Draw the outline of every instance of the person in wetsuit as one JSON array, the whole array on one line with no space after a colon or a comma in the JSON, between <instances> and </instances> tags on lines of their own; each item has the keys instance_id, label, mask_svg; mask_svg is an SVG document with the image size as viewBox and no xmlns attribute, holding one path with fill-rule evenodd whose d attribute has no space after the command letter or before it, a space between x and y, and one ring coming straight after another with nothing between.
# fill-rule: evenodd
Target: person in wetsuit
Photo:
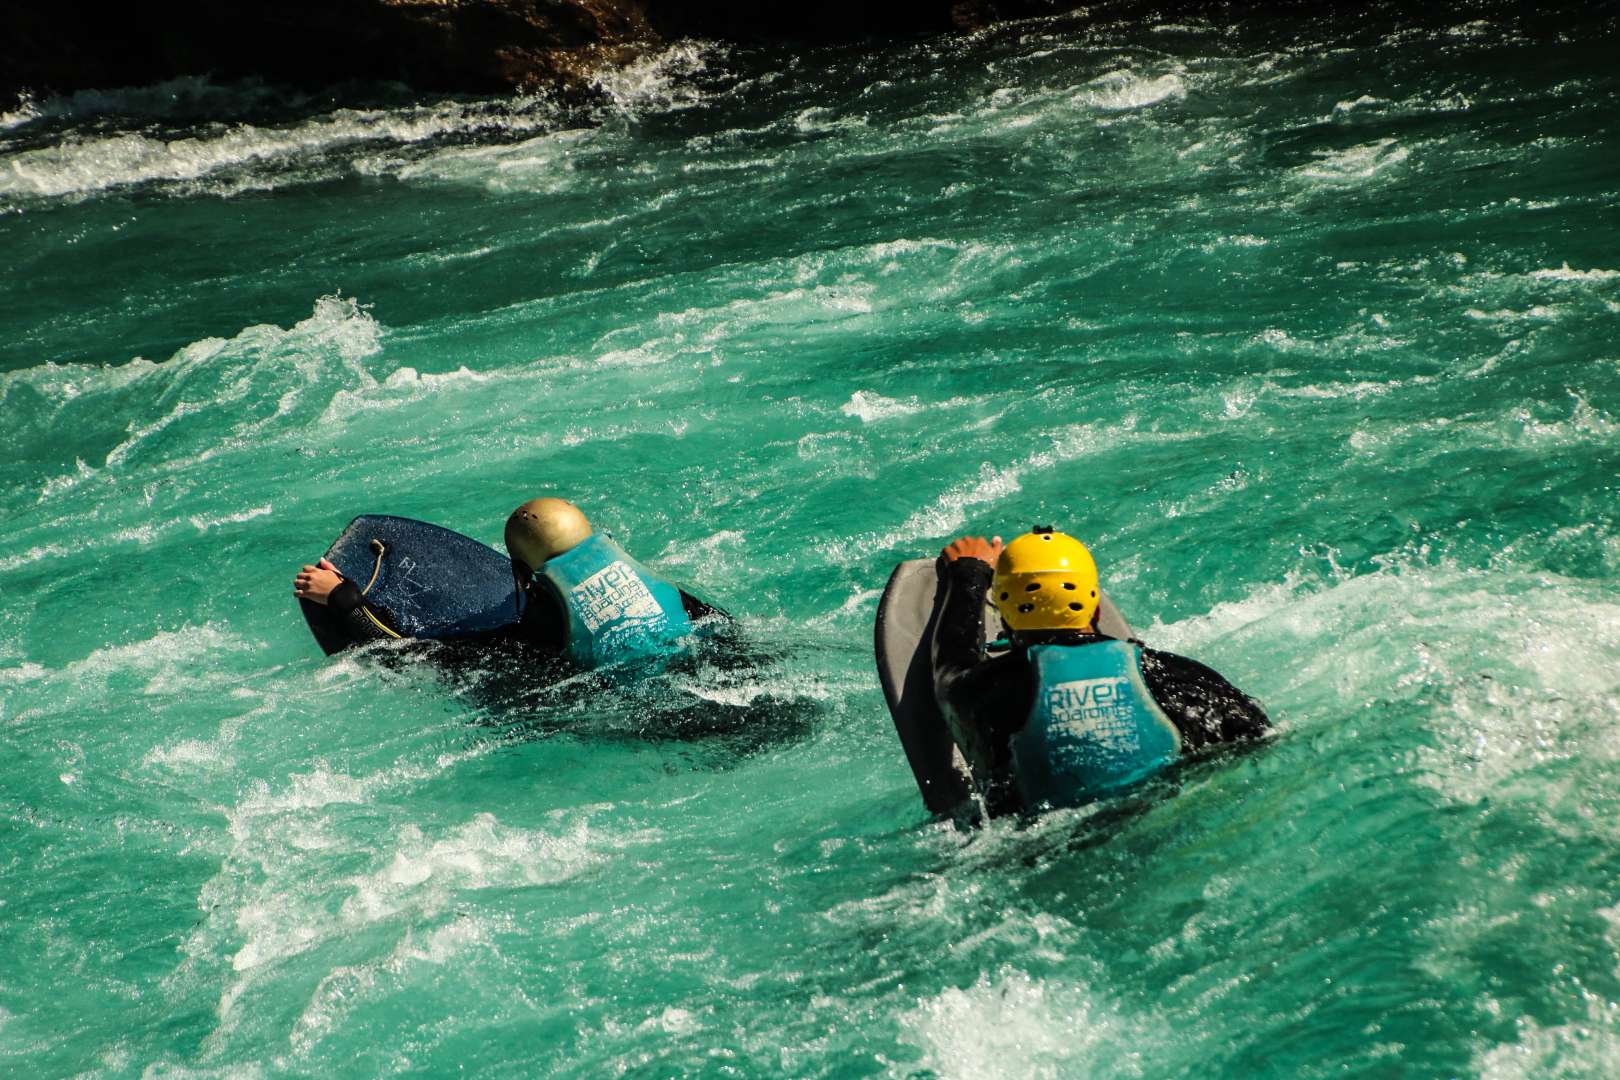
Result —
<instances>
[{"instance_id":1,"label":"person in wetsuit","mask_svg":"<svg viewBox=\"0 0 1620 1080\"><path fill-rule=\"evenodd\" d=\"M1083 543L1049 528L1040 527L1006 544L967 536L954 541L940 554L946 597L933 642L935 696L953 737L973 770L991 814L1084 804L1153 773L1185 753L1263 735L1270 724L1260 705L1211 669L1188 658L1098 634L1095 623L1100 594L1095 563ZM1010 649L986 659L984 625L987 593L1009 631Z\"/></svg>"},{"instance_id":2,"label":"person in wetsuit","mask_svg":"<svg viewBox=\"0 0 1620 1080\"><path fill-rule=\"evenodd\" d=\"M517 625L477 636L483 638L516 638L585 669L674 652L699 620L729 623L728 615L653 573L595 530L577 506L558 498L537 498L520 505L508 518L504 536L514 575L523 599ZM396 620L385 608L367 599L357 584L347 580L324 558L314 565L304 565L293 581L295 595L327 606L343 620L356 642L401 637Z\"/></svg>"}]
</instances>

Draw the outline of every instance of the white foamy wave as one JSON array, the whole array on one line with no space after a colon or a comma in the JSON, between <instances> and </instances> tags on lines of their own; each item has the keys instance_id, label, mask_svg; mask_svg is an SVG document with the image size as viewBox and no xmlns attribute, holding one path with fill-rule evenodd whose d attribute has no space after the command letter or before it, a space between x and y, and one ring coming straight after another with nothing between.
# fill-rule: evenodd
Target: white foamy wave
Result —
<instances>
[{"instance_id":1,"label":"white foamy wave","mask_svg":"<svg viewBox=\"0 0 1620 1080\"><path fill-rule=\"evenodd\" d=\"M83 549L58 543L49 543L34 546L22 552L0 558L0 572L8 572L45 559L58 558L81 553Z\"/></svg>"},{"instance_id":2,"label":"white foamy wave","mask_svg":"<svg viewBox=\"0 0 1620 1080\"><path fill-rule=\"evenodd\" d=\"M42 503L54 496L73 489L97 474L97 470L93 469L84 462L82 458L76 458L73 472L47 480L36 502Z\"/></svg>"},{"instance_id":3,"label":"white foamy wave","mask_svg":"<svg viewBox=\"0 0 1620 1080\"><path fill-rule=\"evenodd\" d=\"M242 712L226 716L213 739L187 738L153 747L140 760L144 767L183 773L228 767L232 760L232 751L243 728L256 718L273 716L278 703L273 700L263 700L255 691L237 686L229 694L230 698L253 704Z\"/></svg>"},{"instance_id":4,"label":"white foamy wave","mask_svg":"<svg viewBox=\"0 0 1620 1080\"><path fill-rule=\"evenodd\" d=\"M899 1018L903 1038L922 1049L925 1067L944 1080L1045 1080L1076 1076L1139 1076L1135 1033L1113 1007L1087 985L1043 979L1006 967L992 977L984 973L967 989L951 988L924 1000Z\"/></svg>"},{"instance_id":5,"label":"white foamy wave","mask_svg":"<svg viewBox=\"0 0 1620 1080\"><path fill-rule=\"evenodd\" d=\"M1022 490L1022 469L1013 467L999 468L988 462L983 464L977 477L944 491L931 505L911 513L900 527L878 538L877 546L887 548L903 542L927 537L939 538L963 525L970 509L1001 500Z\"/></svg>"},{"instance_id":6,"label":"white foamy wave","mask_svg":"<svg viewBox=\"0 0 1620 1080\"><path fill-rule=\"evenodd\" d=\"M45 114L41 107L31 95L23 94L14 110L0 112L0 131L5 131L25 125L38 119Z\"/></svg>"},{"instance_id":7,"label":"white foamy wave","mask_svg":"<svg viewBox=\"0 0 1620 1080\"><path fill-rule=\"evenodd\" d=\"M624 115L650 110L669 110L689 107L702 101L704 95L694 78L709 71L711 63L725 59L726 51L716 43L688 39L619 67L600 69L593 77L594 84L604 94L614 110Z\"/></svg>"},{"instance_id":8,"label":"white foamy wave","mask_svg":"<svg viewBox=\"0 0 1620 1080\"><path fill-rule=\"evenodd\" d=\"M844 415L855 417L866 423L899 416L909 415L921 411L922 406L914 398L906 402L884 397L874 392L860 390L853 393L850 400L839 408Z\"/></svg>"},{"instance_id":9,"label":"white foamy wave","mask_svg":"<svg viewBox=\"0 0 1620 1080\"><path fill-rule=\"evenodd\" d=\"M237 688L237 679L226 670L226 661L262 650L265 645L210 624L156 633L147 638L104 647L55 668L28 661L9 669L0 669L0 684L12 684L27 692L29 711L42 716L87 708L121 714L132 707L143 709L161 706L165 700L221 699ZM149 705L137 705L139 698L160 699Z\"/></svg>"},{"instance_id":10,"label":"white foamy wave","mask_svg":"<svg viewBox=\"0 0 1620 1080\"><path fill-rule=\"evenodd\" d=\"M1545 305L1533 305L1523 310L1503 309L1487 311L1476 308L1466 309L1463 313L1464 317L1486 322L1510 322L1527 320L1542 321L1550 321L1560 318L1563 314L1558 308Z\"/></svg>"},{"instance_id":11,"label":"white foamy wave","mask_svg":"<svg viewBox=\"0 0 1620 1080\"><path fill-rule=\"evenodd\" d=\"M502 826L492 813L483 813L438 840L430 840L419 827L410 824L402 829L396 849L387 867L353 881L354 892L338 911L341 918L358 923L371 923L404 910L430 916L441 912L455 894L471 890L558 884L606 860L585 820L577 820L560 833Z\"/></svg>"},{"instance_id":12,"label":"white foamy wave","mask_svg":"<svg viewBox=\"0 0 1620 1080\"><path fill-rule=\"evenodd\" d=\"M206 460L223 451L263 436L276 422L310 410L318 401L321 383L336 378L352 386L375 387L376 380L361 362L381 351L382 328L356 299L337 296L320 297L310 317L285 330L274 326L250 327L226 344L226 348L208 354L223 356L232 366L207 380L213 385L213 395L178 404L200 411L245 398L255 373L253 363L240 364L241 357L270 362L292 384L278 396L272 413L237 422L228 438L204 450L192 460ZM130 445L145 436L136 435L109 454L108 464L127 455Z\"/></svg>"},{"instance_id":13,"label":"white foamy wave","mask_svg":"<svg viewBox=\"0 0 1620 1080\"><path fill-rule=\"evenodd\" d=\"M1126 111L1139 109L1186 97L1187 87L1183 77L1173 73L1149 77L1125 69L1104 74L1088 83L1073 99L1075 103L1104 111Z\"/></svg>"},{"instance_id":14,"label":"white foamy wave","mask_svg":"<svg viewBox=\"0 0 1620 1080\"><path fill-rule=\"evenodd\" d=\"M368 158L356 164L361 171L376 174L391 172L400 180L480 184L495 192L533 192L558 195L575 184L575 164L580 155L594 151L601 136L592 130L573 129L540 135L508 145L448 148L407 164L387 157Z\"/></svg>"},{"instance_id":15,"label":"white foamy wave","mask_svg":"<svg viewBox=\"0 0 1620 1080\"><path fill-rule=\"evenodd\" d=\"M862 624L869 624L883 590L879 588L868 588L855 587L837 609L823 614L812 616L804 621L805 626L818 627L825 627L840 623L856 622Z\"/></svg>"},{"instance_id":16,"label":"white foamy wave","mask_svg":"<svg viewBox=\"0 0 1620 1080\"><path fill-rule=\"evenodd\" d=\"M1307 711L1327 707L1334 715L1451 685L1470 685L1471 672L1485 672L1509 685L1559 697L1583 698L1614 693L1620 672L1620 607L1589 583L1549 575L1414 564L1411 556L1392 556L1375 572L1353 575L1335 566L1331 552L1316 555L1282 580L1259 585L1243 596L1218 603L1202 615L1136 627L1148 644L1208 661L1265 701L1295 704ZM1459 731L1468 724L1465 708L1448 721Z\"/></svg>"},{"instance_id":17,"label":"white foamy wave","mask_svg":"<svg viewBox=\"0 0 1620 1080\"><path fill-rule=\"evenodd\" d=\"M818 134L859 129L867 127L869 122L865 116L857 115L839 116L834 110L823 107L814 107L804 110L795 116L792 123L793 128L801 133Z\"/></svg>"},{"instance_id":18,"label":"white foamy wave","mask_svg":"<svg viewBox=\"0 0 1620 1080\"><path fill-rule=\"evenodd\" d=\"M309 773L293 774L284 790L274 791L266 781L257 781L229 815L231 833L240 840L252 835L257 828L256 819L298 811L322 808L334 804L358 804L366 801L379 791L401 784L425 778L431 773L418 767L399 765L391 769L361 777L334 771L323 765L319 765Z\"/></svg>"},{"instance_id":19,"label":"white foamy wave","mask_svg":"<svg viewBox=\"0 0 1620 1080\"><path fill-rule=\"evenodd\" d=\"M453 371L440 373L422 373L408 366L395 369L380 385L374 382L351 389L338 389L320 417L321 424L331 424L351 418L363 412L389 409L424 400L443 394L474 389L488 384L497 385L512 382L533 382L540 365L528 365L495 372L474 371L463 366Z\"/></svg>"},{"instance_id":20,"label":"white foamy wave","mask_svg":"<svg viewBox=\"0 0 1620 1080\"><path fill-rule=\"evenodd\" d=\"M409 929L390 955L379 963L339 966L322 978L290 1032L290 1042L296 1053L306 1054L322 1039L341 1028L345 1018L372 996L381 983L401 976L418 964L441 966L491 942L490 932L481 919L463 914L452 922L427 930Z\"/></svg>"},{"instance_id":21,"label":"white foamy wave","mask_svg":"<svg viewBox=\"0 0 1620 1080\"><path fill-rule=\"evenodd\" d=\"M460 897L478 890L553 886L604 862L633 838L603 834L579 813L554 812L549 825L528 829L506 825L488 812L434 835L421 825L405 824L380 854L329 826L335 807L366 805L386 788L423 779L480 750L428 767L404 762L373 776L355 777L318 768L278 793L259 781L247 799L226 814L233 846L218 874L204 885L198 902L209 914L185 945L188 969L204 963L227 970L231 981L219 998L218 1012L223 1033L241 1021L237 1003L261 980L274 978L282 963L329 940L379 936L395 941L382 965L445 961L480 935L431 935L425 947L415 937L421 926L452 912ZM341 871L362 854L373 868L355 876ZM326 878L310 878L325 868Z\"/></svg>"},{"instance_id":22,"label":"white foamy wave","mask_svg":"<svg viewBox=\"0 0 1620 1080\"><path fill-rule=\"evenodd\" d=\"M1360 109L1386 104L1385 100L1367 94L1363 94L1352 100L1341 100L1334 105L1333 110L1334 115L1345 115Z\"/></svg>"},{"instance_id":23,"label":"white foamy wave","mask_svg":"<svg viewBox=\"0 0 1620 1080\"><path fill-rule=\"evenodd\" d=\"M1615 1074L1615 1063L1620 1060L1620 1005L1599 999L1588 993L1586 997L1586 1015L1568 1023L1544 1026L1528 1016L1519 1018L1517 1041L1492 1047L1476 1056L1475 1066L1479 1080L1607 1080Z\"/></svg>"},{"instance_id":24,"label":"white foamy wave","mask_svg":"<svg viewBox=\"0 0 1620 1080\"><path fill-rule=\"evenodd\" d=\"M1334 104L1331 114L1323 118L1326 122L1357 122L1366 114L1378 116L1411 116L1465 111L1473 107L1473 101L1465 95L1453 94L1443 97L1432 97L1421 93L1396 101L1364 94L1352 99L1342 100Z\"/></svg>"},{"instance_id":25,"label":"white foamy wave","mask_svg":"<svg viewBox=\"0 0 1620 1080\"><path fill-rule=\"evenodd\" d=\"M278 432L302 430L339 390L376 386L376 381L363 362L381 350L382 328L355 299L328 295L317 300L310 316L288 328L266 325L248 327L232 338L207 338L184 347L166 362L155 363L139 358L122 365L52 364L0 374L0 402L24 389L37 398L14 435L74 427L81 442L106 446L101 464L116 474L144 460L155 459L171 469L203 461L255 444ZM98 470L86 465L46 483L39 501L70 493ZM51 442L36 438L30 445L49 453Z\"/></svg>"},{"instance_id":26,"label":"white foamy wave","mask_svg":"<svg viewBox=\"0 0 1620 1080\"><path fill-rule=\"evenodd\" d=\"M0 404L17 388L25 386L56 406L130 388L151 380L158 382L162 391L171 394L188 375L211 364L227 352L267 350L285 346L289 352L328 352L346 365L352 365L380 350L382 328L358 300L334 294L317 298L310 316L287 329L268 324L249 326L230 339L209 337L184 346L165 362L158 363L138 357L122 364L84 363L50 364L0 373Z\"/></svg>"},{"instance_id":27,"label":"white foamy wave","mask_svg":"<svg viewBox=\"0 0 1620 1080\"><path fill-rule=\"evenodd\" d=\"M746 547L746 537L742 532L734 530L721 530L695 541L672 541L667 544L656 560L660 565L677 566L701 566L739 556Z\"/></svg>"},{"instance_id":28,"label":"white foamy wave","mask_svg":"<svg viewBox=\"0 0 1620 1080\"><path fill-rule=\"evenodd\" d=\"M1049 470L1058 465L1084 456L1108 441L1116 441L1135 429L1135 417L1125 417L1109 430L1106 441L1096 426L1076 423L1051 435L1049 447L1003 468L986 462L976 477L947 489L930 505L913 512L898 528L874 538L869 542L882 549L922 539L939 539L966 523L970 509L1002 500L1020 491L1024 474Z\"/></svg>"},{"instance_id":29,"label":"white foamy wave","mask_svg":"<svg viewBox=\"0 0 1620 1080\"><path fill-rule=\"evenodd\" d=\"M819 332L843 332L838 324L873 311L876 287L863 281L777 290L724 303L659 314L650 325L657 331L650 336L646 324L608 333L595 343L595 367L649 367L688 357L712 362L733 339L744 339L781 326L793 326L802 337Z\"/></svg>"},{"instance_id":30,"label":"white foamy wave","mask_svg":"<svg viewBox=\"0 0 1620 1080\"><path fill-rule=\"evenodd\" d=\"M267 504L262 506L239 512L220 516L192 516L189 520L194 527L204 532L227 525L241 523L270 515L273 507Z\"/></svg>"},{"instance_id":31,"label":"white foamy wave","mask_svg":"<svg viewBox=\"0 0 1620 1080\"><path fill-rule=\"evenodd\" d=\"M441 137L488 130L501 134L534 130L556 124L554 112L532 108L533 99L519 99L503 109L480 104L445 103L401 109L342 109L283 128L243 123L227 127L215 125L169 138L133 132L101 136L73 136L58 144L0 157L0 197L53 197L88 194L141 183L192 181L246 171L259 178L245 185L273 186L281 180L269 173L299 165L314 169L313 179L333 175L349 167L321 163L322 156L372 144L415 144ZM243 188L242 183L220 189L228 194Z\"/></svg>"},{"instance_id":32,"label":"white foamy wave","mask_svg":"<svg viewBox=\"0 0 1620 1080\"><path fill-rule=\"evenodd\" d=\"M1371 179L1404 162L1409 156L1409 151L1389 137L1375 142L1336 151L1315 151L1314 161L1297 169L1297 175L1307 179L1334 184L1352 184Z\"/></svg>"},{"instance_id":33,"label":"white foamy wave","mask_svg":"<svg viewBox=\"0 0 1620 1080\"><path fill-rule=\"evenodd\" d=\"M263 646L210 624L199 626L188 626L176 631L164 631L144 640L105 647L67 665L62 672L75 681L104 678L113 673L135 673L154 676L162 672L189 669L194 666L215 667L219 656L229 653L250 652ZM151 681L148 685L150 692L160 692L165 684Z\"/></svg>"},{"instance_id":34,"label":"white foamy wave","mask_svg":"<svg viewBox=\"0 0 1620 1080\"><path fill-rule=\"evenodd\" d=\"M1248 233L1224 236L1212 241L1201 244L1199 249L1212 255L1222 248L1234 247L1239 248L1260 248L1269 245L1269 240Z\"/></svg>"},{"instance_id":35,"label":"white foamy wave","mask_svg":"<svg viewBox=\"0 0 1620 1080\"><path fill-rule=\"evenodd\" d=\"M1584 397L1571 394L1568 416L1548 417L1544 410L1524 407L1483 419L1453 420L1446 416L1427 421L1386 426L1383 430L1364 428L1353 433L1347 443L1360 453L1388 453L1397 445L1411 446L1414 453L1427 456L1436 453L1437 439L1444 439L1451 447L1466 446L1489 448L1532 448L1546 452L1567 448L1588 448L1620 435L1620 421L1590 404Z\"/></svg>"},{"instance_id":36,"label":"white foamy wave","mask_svg":"<svg viewBox=\"0 0 1620 1080\"><path fill-rule=\"evenodd\" d=\"M0 682L15 684L35 681L44 677L48 674L48 670L39 664L31 662L23 662L14 667L0 668Z\"/></svg>"},{"instance_id":37,"label":"white foamy wave","mask_svg":"<svg viewBox=\"0 0 1620 1080\"><path fill-rule=\"evenodd\" d=\"M1584 270L1572 269L1567 262L1557 269L1542 269L1530 272L1527 276L1534 280L1583 283L1593 283L1620 280L1620 271L1596 268Z\"/></svg>"}]
</instances>

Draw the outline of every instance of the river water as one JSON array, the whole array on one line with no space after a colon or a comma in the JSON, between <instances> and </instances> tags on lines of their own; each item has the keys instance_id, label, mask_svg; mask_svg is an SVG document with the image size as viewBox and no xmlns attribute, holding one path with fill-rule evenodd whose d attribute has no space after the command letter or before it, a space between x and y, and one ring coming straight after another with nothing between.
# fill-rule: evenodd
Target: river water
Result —
<instances>
[{"instance_id":1,"label":"river water","mask_svg":"<svg viewBox=\"0 0 1620 1080\"><path fill-rule=\"evenodd\" d=\"M957 37L792 53L685 43L604 80L598 101L301 97L200 81L28 103L0 124L0 1072L42 1076L766 1076L1019 1077L1612 1076L1620 1059L1620 332L1620 80L1613 13L1572 21L1487 3L1421 19L1368 9L1349 19L1206 20L1097 11ZM1251 752L1204 761L1122 803L963 833L927 818L885 712L870 657L874 604L891 567L966 531L1011 535L1040 520L1091 542L1108 588L1148 642L1207 661L1265 704L1279 733ZM419 516L495 544L510 507L543 492L570 496L642 558L726 604L771 655L757 672L676 688L754 726L748 737L668 738L661 702L629 694L487 697L424 663L318 653L290 597L290 575L360 512Z\"/></svg>"}]
</instances>

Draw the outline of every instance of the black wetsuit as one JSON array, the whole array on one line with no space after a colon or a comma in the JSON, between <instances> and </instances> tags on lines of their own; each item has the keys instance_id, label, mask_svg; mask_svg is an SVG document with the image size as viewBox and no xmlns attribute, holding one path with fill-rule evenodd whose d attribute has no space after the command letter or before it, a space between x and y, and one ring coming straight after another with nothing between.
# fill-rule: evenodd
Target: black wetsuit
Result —
<instances>
[{"instance_id":1,"label":"black wetsuit","mask_svg":"<svg viewBox=\"0 0 1620 1080\"><path fill-rule=\"evenodd\" d=\"M984 601L992 579L992 567L977 558L961 558L946 564L943 586L948 593L934 639L933 662L936 698L956 741L985 787L992 813L1019 809L1011 774L1010 737L1024 726L1034 707L1038 680L1025 648L1016 645L1004 654L984 659ZM1259 705L1213 670L1191 659L1143 646L1141 667L1150 694L1180 731L1184 746L1190 751L1263 735L1270 723ZM1056 631L1024 636L1023 645L1060 644L1078 647L1108 639L1101 635L1074 631Z\"/></svg>"},{"instance_id":2,"label":"black wetsuit","mask_svg":"<svg viewBox=\"0 0 1620 1080\"><path fill-rule=\"evenodd\" d=\"M462 687L493 721L527 731L596 730L606 735L632 733L636 739L715 739L734 752L747 753L807 734L820 712L809 699L763 692L753 683L773 655L752 643L728 614L681 590L683 606L691 620L705 620L704 632L694 636L694 648L672 659L668 671L720 690L735 686L745 691L735 703L692 693L662 678L621 684L609 680L581 683L577 666L566 656L568 618L550 583L538 578L529 585L522 620L498 629L429 642L439 669ZM355 584L345 580L328 597L328 607L356 644L401 636L390 612L364 598ZM594 703L587 716L579 711L582 698Z\"/></svg>"},{"instance_id":3,"label":"black wetsuit","mask_svg":"<svg viewBox=\"0 0 1620 1080\"><path fill-rule=\"evenodd\" d=\"M458 642L520 640L549 654L560 655L567 646L568 616L556 592L536 579L527 586L523 613L518 623L490 631L477 632L457 637ZM384 608L367 600L355 583L344 579L329 595L327 606L351 633L356 643L403 636L394 617ZM688 617L694 620L717 616L729 620L726 613L681 590L682 603Z\"/></svg>"}]
</instances>

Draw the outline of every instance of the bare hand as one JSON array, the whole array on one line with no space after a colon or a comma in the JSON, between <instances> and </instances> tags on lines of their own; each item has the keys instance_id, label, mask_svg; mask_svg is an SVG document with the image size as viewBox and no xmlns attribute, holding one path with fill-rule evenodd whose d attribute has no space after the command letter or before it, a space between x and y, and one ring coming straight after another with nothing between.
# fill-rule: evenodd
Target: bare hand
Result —
<instances>
[{"instance_id":1,"label":"bare hand","mask_svg":"<svg viewBox=\"0 0 1620 1080\"><path fill-rule=\"evenodd\" d=\"M994 567L1004 546L1002 538L997 536L987 541L982 537L972 537L964 536L948 544L941 553L941 558L948 563L964 558L977 559Z\"/></svg>"},{"instance_id":2,"label":"bare hand","mask_svg":"<svg viewBox=\"0 0 1620 1080\"><path fill-rule=\"evenodd\" d=\"M294 580L294 593L296 597L325 605L331 593L344 579L331 562L323 558L316 566L304 565Z\"/></svg>"}]
</instances>

